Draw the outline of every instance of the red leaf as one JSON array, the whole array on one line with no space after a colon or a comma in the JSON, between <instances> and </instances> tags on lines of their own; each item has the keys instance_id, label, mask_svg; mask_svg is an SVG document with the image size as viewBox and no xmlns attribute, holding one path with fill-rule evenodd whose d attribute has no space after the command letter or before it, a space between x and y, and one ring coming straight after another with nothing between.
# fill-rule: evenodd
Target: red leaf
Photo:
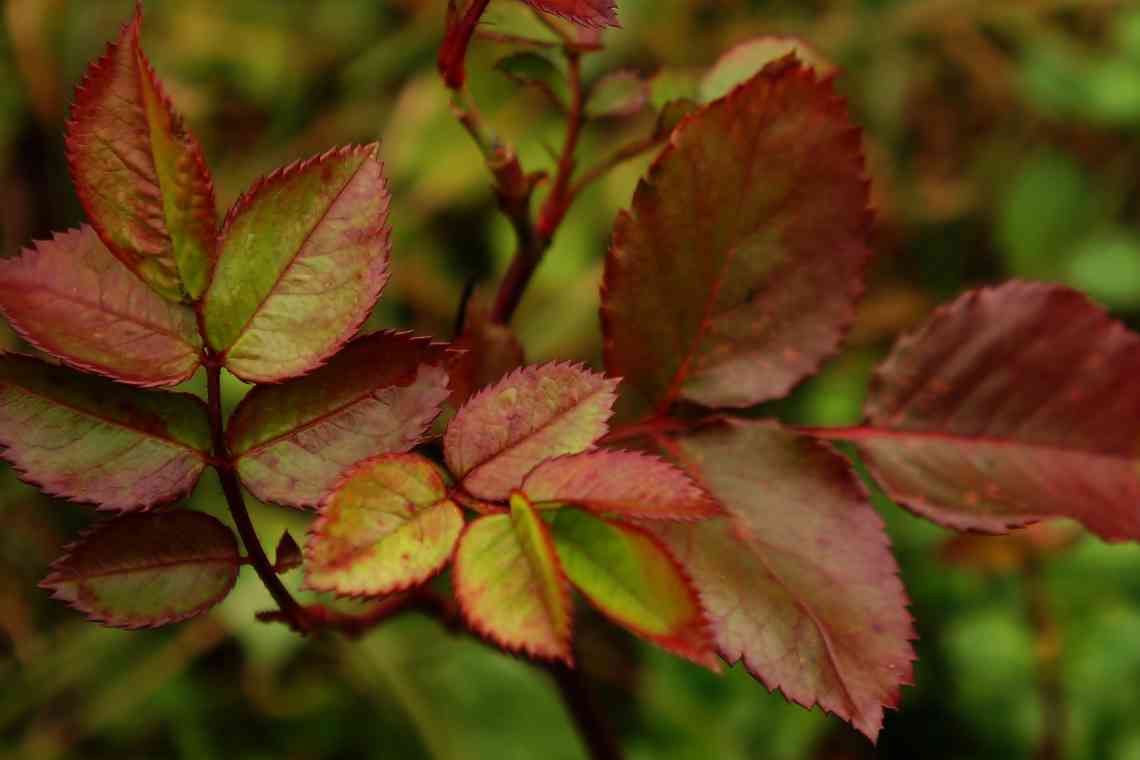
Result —
<instances>
[{"instance_id":1,"label":"red leaf","mask_svg":"<svg viewBox=\"0 0 1140 760\"><path fill-rule=\"evenodd\" d=\"M1140 409L1140 339L1075 291L1045 284L1013 283L969 293L943 308L914 333L901 339L876 376L866 408L869 427L835 434L855 441L875 476L892 496L921 514L949 527L997 532L1052 516L1073 517L1108 540L1140 539L1140 480L1136 442Z\"/></svg>"},{"instance_id":2,"label":"red leaf","mask_svg":"<svg viewBox=\"0 0 1140 760\"><path fill-rule=\"evenodd\" d=\"M571 364L556 363L516 370L495 385L485 389L470 399L459 411L447 429L444 440L445 458L450 469L469 493L482 499L503 500L518 487L527 473L545 459L587 450L605 433L615 395L616 381Z\"/></svg>"},{"instance_id":3,"label":"red leaf","mask_svg":"<svg viewBox=\"0 0 1140 760\"><path fill-rule=\"evenodd\" d=\"M579 454L564 456L545 461L527 475L520 489L536 504L563 502L576 505L597 513L648 519L693 520L716 516L723 513L721 507L682 471L657 457L630 451L601 450Z\"/></svg>"},{"instance_id":4,"label":"red leaf","mask_svg":"<svg viewBox=\"0 0 1140 760\"><path fill-rule=\"evenodd\" d=\"M592 28L615 27L620 27L617 16L617 6L615 0L523 0L533 7L539 10L565 18L580 25Z\"/></svg>"},{"instance_id":5,"label":"red leaf","mask_svg":"<svg viewBox=\"0 0 1140 760\"><path fill-rule=\"evenodd\" d=\"M155 627L195 617L224 599L237 579L240 558L234 534L218 520L201 512L181 511L125 516L99 524L66 549L66 554L52 566L52 572L40 585L53 592L53 598L63 600L98 623L123 628Z\"/></svg>"},{"instance_id":6,"label":"red leaf","mask_svg":"<svg viewBox=\"0 0 1140 760\"><path fill-rule=\"evenodd\" d=\"M451 358L445 345L405 333L385 331L356 339L322 368L305 377L277 385L258 386L249 393L235 411L227 430L228 443L243 482L258 498L294 507L314 507L327 495L348 467L381 454L407 451L420 443L448 396L448 379L444 366Z\"/></svg>"},{"instance_id":7,"label":"red leaf","mask_svg":"<svg viewBox=\"0 0 1140 760\"><path fill-rule=\"evenodd\" d=\"M632 210L619 216L606 265L602 312L607 372L625 379L624 389L637 395L633 405L663 410L680 398L713 407L743 407L784 395L835 350L852 320L854 302L861 292L867 256L868 194L859 135L830 81L788 59L771 65L727 97L705 107L683 120L635 193Z\"/></svg>"},{"instance_id":8,"label":"red leaf","mask_svg":"<svg viewBox=\"0 0 1140 760\"><path fill-rule=\"evenodd\" d=\"M206 288L215 252L216 209L212 182L200 146L175 112L140 47L141 3L132 22L125 25L117 42L108 46L106 54L91 65L76 93L67 135L68 158L77 193L92 223L110 250L154 289L170 300L197 299Z\"/></svg>"},{"instance_id":9,"label":"red leaf","mask_svg":"<svg viewBox=\"0 0 1140 760\"><path fill-rule=\"evenodd\" d=\"M343 148L279 170L258 181L231 209L222 228L215 274L203 304L207 341L224 356L226 367L244 381L269 384L302 375L321 365L355 334L372 309L389 277L389 195L376 145Z\"/></svg>"},{"instance_id":10,"label":"red leaf","mask_svg":"<svg viewBox=\"0 0 1140 760\"><path fill-rule=\"evenodd\" d=\"M174 385L188 379L200 364L201 341L192 309L166 300L149 288L110 253L91 227L59 234L24 251L20 258L0 259L0 309L15 329L31 344L81 370L99 373L120 381L146 387Z\"/></svg>"},{"instance_id":11,"label":"red leaf","mask_svg":"<svg viewBox=\"0 0 1140 760\"><path fill-rule=\"evenodd\" d=\"M791 700L806 707L816 704L848 720L874 741L881 726L883 707L897 706L900 686L910 682L913 653L907 640L914 638L905 596L882 524L845 462L820 444L772 424L738 421L704 429L668 445L729 512L730 519L706 521L690 525L652 525L690 573L711 621L720 653L731 663L740 661L770 688L778 688Z\"/></svg>"},{"instance_id":12,"label":"red leaf","mask_svg":"<svg viewBox=\"0 0 1140 760\"><path fill-rule=\"evenodd\" d=\"M211 442L206 407L197 397L187 394L138 390L27 357L9 354L0 357L0 455L17 469L22 478L52 495L98 505L101 509L122 511L148 508L184 497L192 490L205 466Z\"/></svg>"},{"instance_id":13,"label":"red leaf","mask_svg":"<svg viewBox=\"0 0 1140 760\"><path fill-rule=\"evenodd\" d=\"M452 389L452 402L457 408L478 390L499 380L512 370L525 365L523 347L509 326L497 324L490 321L486 310L471 305L467 310L463 331L452 344L454 348L464 350L449 367Z\"/></svg>"}]
</instances>

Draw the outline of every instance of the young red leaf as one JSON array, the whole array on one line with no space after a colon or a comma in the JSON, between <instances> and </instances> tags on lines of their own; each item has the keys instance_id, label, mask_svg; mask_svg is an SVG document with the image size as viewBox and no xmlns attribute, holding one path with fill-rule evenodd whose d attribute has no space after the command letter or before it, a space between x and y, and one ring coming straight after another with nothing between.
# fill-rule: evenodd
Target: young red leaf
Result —
<instances>
[{"instance_id":1,"label":"young red leaf","mask_svg":"<svg viewBox=\"0 0 1140 760\"><path fill-rule=\"evenodd\" d=\"M455 593L464 615L473 629L509 650L525 652L535 657L572 663L571 639L572 605L568 584L558 559L548 528L525 498L517 494L511 498L511 513L481 517L467 527L456 551L454 570Z\"/></svg>"},{"instance_id":2,"label":"young red leaf","mask_svg":"<svg viewBox=\"0 0 1140 760\"><path fill-rule=\"evenodd\" d=\"M546 514L559 558L570 581L600 610L623 626L668 650L714 670L721 669L715 656L707 622L696 592L681 568L657 539L643 530L630 525L607 522L579 510L563 509Z\"/></svg>"},{"instance_id":3,"label":"young red leaf","mask_svg":"<svg viewBox=\"0 0 1140 760\"><path fill-rule=\"evenodd\" d=\"M735 46L722 55L713 67L705 75L700 84L700 96L702 101L707 102L723 97L739 84L746 82L768 65L792 54L804 65L812 67L820 75L832 74L836 68L809 44L795 37L771 36L761 36Z\"/></svg>"},{"instance_id":4,"label":"young red leaf","mask_svg":"<svg viewBox=\"0 0 1140 760\"><path fill-rule=\"evenodd\" d=\"M617 16L617 8L615 0L523 0L528 4L539 10L562 17L581 25L592 28L615 27L620 27Z\"/></svg>"},{"instance_id":5,"label":"young red leaf","mask_svg":"<svg viewBox=\"0 0 1140 760\"><path fill-rule=\"evenodd\" d=\"M198 143L175 112L140 47L141 3L134 18L102 57L92 64L77 91L67 134L68 157L74 184L89 218L108 248L145 282L169 300L196 299L206 290L215 253L216 208L212 181Z\"/></svg>"},{"instance_id":6,"label":"young red leaf","mask_svg":"<svg viewBox=\"0 0 1140 760\"><path fill-rule=\"evenodd\" d=\"M0 455L17 469L23 479L55 496L98 505L101 509L122 511L144 509L181 498L192 490L204 468L211 441L205 405L193 395L133 389L24 356L8 354L0 357Z\"/></svg>"},{"instance_id":7,"label":"young red leaf","mask_svg":"<svg viewBox=\"0 0 1140 760\"><path fill-rule=\"evenodd\" d=\"M345 148L284 168L258 181L234 206L222 227L215 275L205 297L204 312L207 340L214 349L224 354L225 366L244 381L260 383L276 382L309 372L319 366L352 337L372 309L389 277L389 195L376 145Z\"/></svg>"},{"instance_id":8,"label":"young red leaf","mask_svg":"<svg viewBox=\"0 0 1140 760\"><path fill-rule=\"evenodd\" d=\"M463 349L462 353L458 353L449 368L452 390L451 401L457 408L478 390L499 380L511 371L525 365L525 358L521 344L510 327L492 322L485 311L472 306L468 308L462 333L451 343L455 349Z\"/></svg>"},{"instance_id":9,"label":"young red leaf","mask_svg":"<svg viewBox=\"0 0 1140 760\"><path fill-rule=\"evenodd\" d=\"M557 363L521 369L475 395L459 411L449 426L444 439L446 463L468 492L483 499L498 500L507 498L528 472L545 459L586 450L606 432L617 382L572 364Z\"/></svg>"},{"instance_id":10,"label":"young red leaf","mask_svg":"<svg viewBox=\"0 0 1140 760\"><path fill-rule=\"evenodd\" d=\"M1140 539L1140 458L1137 447L1140 413L1140 339L1075 291L1047 284L1015 283L972 292L943 308L914 333L901 339L876 376L866 407L868 427L839 435L853 439L876 477L893 497L933 520L955 528L998 532L1050 516L1073 517L1108 540Z\"/></svg>"},{"instance_id":11,"label":"young red leaf","mask_svg":"<svg viewBox=\"0 0 1140 760\"><path fill-rule=\"evenodd\" d=\"M254 387L235 411L227 430L228 443L243 482L258 498L294 507L314 507L327 495L348 466L381 454L408 451L422 440L448 396L448 377L444 366L451 358L445 346L407 333L385 331L357 338L323 367L309 375L283 384Z\"/></svg>"},{"instance_id":12,"label":"young red leaf","mask_svg":"<svg viewBox=\"0 0 1140 760\"><path fill-rule=\"evenodd\" d=\"M416 455L394 454L363 462L349 472L321 508L321 516L311 530L306 549L306 586L313 590L334 592L343 596L378 596L398 592L422 583L443 568L450 559L464 525L463 515L454 503L446 499L446 487L432 462Z\"/></svg>"},{"instance_id":13,"label":"young red leaf","mask_svg":"<svg viewBox=\"0 0 1140 760\"><path fill-rule=\"evenodd\" d=\"M91 227L87 226L61 234L25 250L19 258L0 259L0 310L18 333L35 346L79 369L99 373L120 381L146 387L174 385L188 379L200 364L201 344L194 313L189 307L168 301L153 291L111 254Z\"/></svg>"},{"instance_id":14,"label":"young red leaf","mask_svg":"<svg viewBox=\"0 0 1140 760\"><path fill-rule=\"evenodd\" d=\"M52 572L40 585L94 621L120 628L155 627L195 617L224 599L237 579L240 560L237 543L230 529L213 517L202 513L182 510L161 513L127 515L99 524L66 549L66 554L52 565Z\"/></svg>"},{"instance_id":15,"label":"young red leaf","mask_svg":"<svg viewBox=\"0 0 1140 760\"><path fill-rule=\"evenodd\" d=\"M551 503L569 503L597 513L647 519L698 520L723 514L721 507L682 471L657 457L630 451L601 450L554 458L541 463L525 477L521 489L531 501L540 506Z\"/></svg>"},{"instance_id":16,"label":"young red leaf","mask_svg":"<svg viewBox=\"0 0 1140 760\"><path fill-rule=\"evenodd\" d=\"M669 445L696 477L723 503L731 518L686 525L653 524L650 529L665 540L694 581L712 625L718 650L731 663L742 660L753 675L805 708L815 704L845 719L874 741L881 727L883 708L898 705L900 685L910 683L913 653L908 641L914 638L905 595L882 523L844 461L819 443L771 424L739 421L704 429Z\"/></svg>"},{"instance_id":17,"label":"young red leaf","mask_svg":"<svg viewBox=\"0 0 1140 760\"><path fill-rule=\"evenodd\" d=\"M635 193L632 210L619 216L605 270L602 313L607 371L623 378L636 406L664 408L680 398L710 406L744 407L783 395L834 351L851 320L867 262L868 196L859 136L831 82L788 59L772 65L730 95L686 117Z\"/></svg>"}]
</instances>

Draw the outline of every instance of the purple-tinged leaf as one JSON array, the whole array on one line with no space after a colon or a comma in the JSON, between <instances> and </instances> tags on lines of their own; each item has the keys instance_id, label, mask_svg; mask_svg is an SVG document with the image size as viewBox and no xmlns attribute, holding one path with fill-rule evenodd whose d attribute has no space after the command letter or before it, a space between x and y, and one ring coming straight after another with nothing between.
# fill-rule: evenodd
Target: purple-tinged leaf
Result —
<instances>
[{"instance_id":1,"label":"purple-tinged leaf","mask_svg":"<svg viewBox=\"0 0 1140 760\"><path fill-rule=\"evenodd\" d=\"M368 597L394 593L421 584L441 570L450 559L465 523L458 507L446 498L447 490L434 464L420 456L408 454L393 454L364 462L351 470L321 507L321 515L311 530L306 549L306 586L313 590L333 592L341 596Z\"/></svg>"},{"instance_id":2,"label":"purple-tinged leaf","mask_svg":"<svg viewBox=\"0 0 1140 760\"><path fill-rule=\"evenodd\" d=\"M602 312L607 372L623 378L632 413L652 407L661 410L682 399L713 407L742 407L782 396L834 352L851 321L855 299L861 294L867 257L868 195L859 135L832 83L789 59L772 65L727 97L703 108L683 120L635 193L632 210L619 216L606 265Z\"/></svg>"},{"instance_id":3,"label":"purple-tinged leaf","mask_svg":"<svg viewBox=\"0 0 1140 760\"><path fill-rule=\"evenodd\" d=\"M127 515L100 523L67 548L64 556L53 564L51 573L40 585L53 592L53 596L87 615L91 620L110 626L131 629L160 626L197 616L225 598L237 579L240 562L237 543L231 530L212 516L197 512L180 510L161 513Z\"/></svg>"},{"instance_id":4,"label":"purple-tinged leaf","mask_svg":"<svg viewBox=\"0 0 1140 760\"><path fill-rule=\"evenodd\" d=\"M538 10L565 18L580 25L594 29L599 29L605 27L620 27L617 16L617 6L615 0L523 0Z\"/></svg>"},{"instance_id":5,"label":"purple-tinged leaf","mask_svg":"<svg viewBox=\"0 0 1140 760\"><path fill-rule=\"evenodd\" d=\"M866 407L867 427L838 433L834 437L853 439L874 475L893 498L935 521L954 528L998 532L1048 517L1071 517L1108 540L1140 539L1140 358L1140 337L1109 317L1080 293L1058 286L1019 282L971 292L940 310L917 331L901 339L876 375Z\"/></svg>"},{"instance_id":6,"label":"purple-tinged leaf","mask_svg":"<svg viewBox=\"0 0 1140 760\"><path fill-rule=\"evenodd\" d=\"M25 250L19 258L0 259L0 310L17 332L31 344L81 370L95 372L129 384L150 387L175 385L189 378L200 364L201 344L193 311L189 307L163 299L110 253L91 227L87 226L61 234Z\"/></svg>"},{"instance_id":7,"label":"purple-tinged leaf","mask_svg":"<svg viewBox=\"0 0 1140 760\"><path fill-rule=\"evenodd\" d=\"M616 381L571 364L555 363L515 371L495 385L480 391L461 408L449 426L444 438L444 450L447 464L467 492L482 499L504 500L519 486L527 473L545 459L587 450L605 433L615 395Z\"/></svg>"},{"instance_id":8,"label":"purple-tinged leaf","mask_svg":"<svg viewBox=\"0 0 1140 760\"><path fill-rule=\"evenodd\" d=\"M243 484L260 499L300 508L317 506L331 490L348 466L382 454L408 451L421 442L449 394L446 364L453 359L446 346L407 333L386 331L357 338L326 365L307 376L281 384L255 387L234 412L226 435Z\"/></svg>"},{"instance_id":9,"label":"purple-tinged leaf","mask_svg":"<svg viewBox=\"0 0 1140 760\"><path fill-rule=\"evenodd\" d=\"M210 346L224 355L225 366L244 381L260 383L277 382L307 373L321 365L354 335L372 309L389 277L389 195L376 145L343 148L279 170L258 181L234 206L223 225L215 274L204 301L206 335Z\"/></svg>"},{"instance_id":10,"label":"purple-tinged leaf","mask_svg":"<svg viewBox=\"0 0 1140 760\"><path fill-rule=\"evenodd\" d=\"M632 451L600 450L550 459L540 464L527 475L520 490L538 507L563 503L576 505L592 512L630 518L677 520L699 520L724 514L722 508L681 470L654 456Z\"/></svg>"},{"instance_id":11,"label":"purple-tinged leaf","mask_svg":"<svg viewBox=\"0 0 1140 760\"><path fill-rule=\"evenodd\" d=\"M145 282L169 300L196 299L206 290L215 253L216 209L212 181L198 143L182 123L140 47L141 6L103 57L92 64L77 91L67 134L68 159L77 192L92 224L109 249Z\"/></svg>"},{"instance_id":12,"label":"purple-tinged leaf","mask_svg":"<svg viewBox=\"0 0 1140 760\"><path fill-rule=\"evenodd\" d=\"M211 439L205 405L193 395L134 389L27 357L11 354L0 357L0 456L14 466L21 477L51 495L97 505L102 509L123 511L144 509L185 497L192 490L206 464Z\"/></svg>"},{"instance_id":13,"label":"purple-tinged leaf","mask_svg":"<svg viewBox=\"0 0 1140 760\"><path fill-rule=\"evenodd\" d=\"M906 597L882 524L844 460L818 443L772 424L740 421L715 425L669 443L668 447L723 505L731 517L685 525L654 524L647 526L664 540L691 575L712 625L719 651L730 664L740 661L771 689L779 688L789 700L808 707L815 704L845 719L874 741L882 724L883 708L898 705L900 685L910 684L913 654L909 641L914 638Z\"/></svg>"}]
</instances>

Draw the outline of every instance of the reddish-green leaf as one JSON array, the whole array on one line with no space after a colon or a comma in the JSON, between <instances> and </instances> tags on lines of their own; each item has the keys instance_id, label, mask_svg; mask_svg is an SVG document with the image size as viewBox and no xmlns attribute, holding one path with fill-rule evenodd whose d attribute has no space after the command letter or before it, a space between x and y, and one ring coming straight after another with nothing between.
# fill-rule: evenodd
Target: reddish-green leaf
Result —
<instances>
[{"instance_id":1,"label":"reddish-green leaf","mask_svg":"<svg viewBox=\"0 0 1140 760\"><path fill-rule=\"evenodd\" d=\"M852 318L853 303L861 292L867 256L868 196L859 134L831 83L788 59L772 65L728 96L685 118L635 193L632 211L619 216L606 266L602 314L606 340L606 368L634 393L633 406L664 408L680 398L706 405L740 407L782 396L834 351Z\"/></svg>"},{"instance_id":2,"label":"reddish-green leaf","mask_svg":"<svg viewBox=\"0 0 1140 760\"><path fill-rule=\"evenodd\" d=\"M194 313L189 307L168 301L153 291L111 254L91 227L86 226L40 242L17 258L0 259L0 310L13 326L29 343L77 368L106 375L120 381L146 387L173 385L188 379L200 364L201 346Z\"/></svg>"},{"instance_id":3,"label":"reddish-green leaf","mask_svg":"<svg viewBox=\"0 0 1140 760\"><path fill-rule=\"evenodd\" d=\"M54 595L88 616L91 620L115 627L128 628L155 627L195 617L224 599L236 581L241 560L233 532L215 518L199 512L181 510L161 513L127 515L99 524L66 549L66 554L52 566L52 573L40 584Z\"/></svg>"},{"instance_id":4,"label":"reddish-green leaf","mask_svg":"<svg viewBox=\"0 0 1140 760\"><path fill-rule=\"evenodd\" d=\"M682 471L659 458L638 452L609 450L600 450L555 458L543 462L526 476L521 489L531 501L538 505L564 503L572 504L597 513L648 519L693 520L722 515L721 507Z\"/></svg>"},{"instance_id":5,"label":"reddish-green leaf","mask_svg":"<svg viewBox=\"0 0 1140 760\"><path fill-rule=\"evenodd\" d=\"M141 3L132 22L125 26L117 42L108 46L106 54L91 65L76 94L67 136L68 158L77 192L92 224L110 250L154 289L170 300L196 299L206 290L215 253L216 211L212 181L198 143L176 114L140 47Z\"/></svg>"},{"instance_id":6,"label":"reddish-green leaf","mask_svg":"<svg viewBox=\"0 0 1140 760\"><path fill-rule=\"evenodd\" d=\"M596 607L620 624L670 651L716 670L720 667L714 653L708 625L697 594L686 575L657 538L634 526L607 522L579 510L563 509L546 514L557 551L568 578Z\"/></svg>"},{"instance_id":7,"label":"reddish-green leaf","mask_svg":"<svg viewBox=\"0 0 1140 760\"><path fill-rule=\"evenodd\" d=\"M456 551L454 573L455 593L464 614L472 628L509 650L525 652L535 657L572 662L571 640L572 606L568 584L558 559L548 528L525 498L517 494L511 498L511 513L481 517L467 527Z\"/></svg>"},{"instance_id":8,"label":"reddish-green leaf","mask_svg":"<svg viewBox=\"0 0 1140 760\"><path fill-rule=\"evenodd\" d=\"M355 333L370 312L388 278L389 228L387 224L389 195L376 145L340 149L280 170L258 181L232 208L223 226L215 275L205 297L204 310L207 339L213 348L224 354L226 367L243 380L260 383L276 382L311 371L330 357Z\"/></svg>"},{"instance_id":9,"label":"reddish-green leaf","mask_svg":"<svg viewBox=\"0 0 1140 760\"><path fill-rule=\"evenodd\" d=\"M321 516L312 529L306 548L306 585L313 590L334 592L343 596L378 596L403 590L422 583L443 568L449 560L465 523L458 507L446 498L446 487L432 462L416 455L395 453L362 463L349 472L321 508Z\"/></svg>"},{"instance_id":10,"label":"reddish-green leaf","mask_svg":"<svg viewBox=\"0 0 1140 760\"><path fill-rule=\"evenodd\" d=\"M815 704L848 720L873 740L881 727L883 708L898 705L900 685L910 683L913 654L908 640L914 637L904 591L880 520L843 460L814 441L767 423L733 422L710 427L670 444L671 449L725 507L731 519L706 521L690 525L653 524L652 530L664 539L691 575L712 624L718 649L729 662L741 661L770 688L779 688L790 700L808 707Z\"/></svg>"},{"instance_id":11,"label":"reddish-green leaf","mask_svg":"<svg viewBox=\"0 0 1140 760\"><path fill-rule=\"evenodd\" d=\"M611 27L618 27L617 8L615 0L523 0L528 4L539 10L565 18L583 26L594 28Z\"/></svg>"},{"instance_id":12,"label":"reddish-green leaf","mask_svg":"<svg viewBox=\"0 0 1140 760\"><path fill-rule=\"evenodd\" d=\"M649 102L650 92L648 83L636 71L620 70L611 73L600 79L591 89L587 106L587 115L591 118L599 119L628 117L638 114Z\"/></svg>"},{"instance_id":13,"label":"reddish-green leaf","mask_svg":"<svg viewBox=\"0 0 1140 760\"><path fill-rule=\"evenodd\" d=\"M8 354L0 358L0 454L17 469L23 479L56 496L94 504L109 510L143 509L181 498L192 490L206 464L210 435L205 405L192 395L134 389L27 357Z\"/></svg>"},{"instance_id":14,"label":"reddish-green leaf","mask_svg":"<svg viewBox=\"0 0 1140 760\"><path fill-rule=\"evenodd\" d=\"M878 372L866 408L869 427L838 434L854 439L874 474L893 497L936 521L952 527L996 532L1051 516L1072 517L1109 540L1140 539L1140 382L1140 339L1075 291L1043 284L1013 283L1001 287L971 292L935 314L924 326L901 340Z\"/></svg>"},{"instance_id":15,"label":"reddish-green leaf","mask_svg":"<svg viewBox=\"0 0 1140 760\"><path fill-rule=\"evenodd\" d=\"M259 386L250 392L235 411L226 435L243 483L260 499L297 507L314 507L327 495L347 467L380 454L408 451L420 442L449 395L445 363L451 358L445 346L407 333L379 332L354 340L325 366L307 376L277 385Z\"/></svg>"},{"instance_id":16,"label":"reddish-green leaf","mask_svg":"<svg viewBox=\"0 0 1140 760\"><path fill-rule=\"evenodd\" d=\"M527 473L546 458L585 451L606 432L617 382L572 364L557 363L518 370L470 399L459 411L445 433L444 446L447 464L469 494L486 499L504 499L520 484Z\"/></svg>"},{"instance_id":17,"label":"reddish-green leaf","mask_svg":"<svg viewBox=\"0 0 1140 760\"><path fill-rule=\"evenodd\" d=\"M821 75L832 73L835 69L822 55L806 42L795 37L771 36L762 36L737 45L724 53L702 79L700 86L700 98L706 102L722 97L730 92L736 86L749 80L766 66L789 55L794 55L802 64L812 67Z\"/></svg>"}]
</instances>

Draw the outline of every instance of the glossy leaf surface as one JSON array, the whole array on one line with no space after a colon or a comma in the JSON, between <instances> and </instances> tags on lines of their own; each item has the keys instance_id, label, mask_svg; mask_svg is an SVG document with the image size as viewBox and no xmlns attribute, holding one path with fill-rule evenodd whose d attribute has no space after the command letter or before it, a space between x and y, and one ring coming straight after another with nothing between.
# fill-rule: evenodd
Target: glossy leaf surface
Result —
<instances>
[{"instance_id":1,"label":"glossy leaf surface","mask_svg":"<svg viewBox=\"0 0 1140 760\"><path fill-rule=\"evenodd\" d=\"M711 668L719 670L706 620L696 592L678 564L655 537L634 526L608 522L579 510L562 509L547 515L558 554L568 578L595 606L615 621L668 650Z\"/></svg>"},{"instance_id":2,"label":"glossy leaf surface","mask_svg":"<svg viewBox=\"0 0 1140 760\"><path fill-rule=\"evenodd\" d=\"M236 459L238 472L247 488L261 499L296 507L315 507L329 492L346 469L357 462L383 454L407 451L420 442L449 394L445 364L450 358L445 346L409 334L388 331L357 338L326 365L307 376L281 384L260 386L250 392L235 411L227 432L230 449Z\"/></svg>"},{"instance_id":3,"label":"glossy leaf surface","mask_svg":"<svg viewBox=\"0 0 1140 760\"><path fill-rule=\"evenodd\" d=\"M200 147L170 103L140 47L141 6L132 22L125 26L117 42L109 46L104 56L92 64L78 89L67 130L68 157L74 184L89 219L110 250L143 280L169 300L196 299L206 290L215 253L216 213L213 185Z\"/></svg>"},{"instance_id":4,"label":"glossy leaf surface","mask_svg":"<svg viewBox=\"0 0 1140 760\"><path fill-rule=\"evenodd\" d=\"M615 0L523 0L528 4L539 10L562 17L584 26L595 28L619 26L617 15L617 6Z\"/></svg>"},{"instance_id":5,"label":"glossy leaf surface","mask_svg":"<svg viewBox=\"0 0 1140 760\"><path fill-rule=\"evenodd\" d=\"M260 383L275 382L307 373L324 362L357 331L376 301L389 276L388 190L375 145L345 148L282 169L262 179L235 204L223 226L216 272L204 304L207 340L214 349L224 354L226 367L243 380Z\"/></svg>"},{"instance_id":6,"label":"glossy leaf surface","mask_svg":"<svg viewBox=\"0 0 1140 760\"><path fill-rule=\"evenodd\" d=\"M99 373L120 381L145 387L175 385L189 378L200 364L201 343L192 309L163 299L110 253L91 227L61 233L24 251L19 258L0 259L0 310L18 333L35 346L79 369Z\"/></svg>"},{"instance_id":7,"label":"glossy leaf surface","mask_svg":"<svg viewBox=\"0 0 1140 760\"><path fill-rule=\"evenodd\" d=\"M605 433L615 395L616 382L575 365L556 363L521 369L475 395L460 410L450 424L444 438L445 455L448 466L469 493L483 499L505 499L530 470L545 459L586 450Z\"/></svg>"},{"instance_id":8,"label":"glossy leaf surface","mask_svg":"<svg viewBox=\"0 0 1140 760\"><path fill-rule=\"evenodd\" d=\"M806 707L817 704L847 720L873 740L882 725L883 708L898 705L900 686L910 682L913 632L906 599L882 524L844 460L814 441L771 424L740 421L711 427L678 440L670 446L727 510L731 518L676 526L654 524L651 529L665 540L692 577L711 622L720 654L731 663L740 661L771 689L779 688L787 698Z\"/></svg>"},{"instance_id":9,"label":"glossy leaf surface","mask_svg":"<svg viewBox=\"0 0 1140 760\"><path fill-rule=\"evenodd\" d=\"M720 506L681 470L656 457L632 451L600 450L546 460L527 475L521 489L531 501L541 506L545 503L569 503L596 513L650 519L693 520L716 516L722 513Z\"/></svg>"},{"instance_id":10,"label":"glossy leaf surface","mask_svg":"<svg viewBox=\"0 0 1140 760\"><path fill-rule=\"evenodd\" d=\"M948 526L995 532L1050 516L1073 517L1108 540L1140 539L1140 382L1140 339L1078 293L1059 286L1017 282L969 293L938 312L916 332L901 339L876 376L866 407L868 427L850 432L874 474L892 496L922 514Z\"/></svg>"},{"instance_id":11,"label":"glossy leaf surface","mask_svg":"<svg viewBox=\"0 0 1140 760\"><path fill-rule=\"evenodd\" d=\"M66 555L52 565L52 572L40 585L53 592L53 598L64 601L94 621L120 628L156 627L196 616L224 599L237 579L240 558L234 533L214 517L198 512L180 510L160 513L127 515L99 524L66 549Z\"/></svg>"},{"instance_id":12,"label":"glossy leaf surface","mask_svg":"<svg viewBox=\"0 0 1140 760\"><path fill-rule=\"evenodd\" d=\"M714 407L743 407L783 395L833 353L851 321L854 301L861 292L867 255L868 192L858 132L831 83L789 60L769 67L728 96L684 119L634 195L632 210L619 215L606 265L602 314L606 340L606 366L609 374L622 377L636 407L663 409L679 398Z\"/></svg>"},{"instance_id":13,"label":"glossy leaf surface","mask_svg":"<svg viewBox=\"0 0 1140 760\"><path fill-rule=\"evenodd\" d=\"M192 395L133 389L24 356L6 355L0 357L0 446L3 458L15 467L23 479L56 496L98 505L107 510L143 509L182 498L192 490L206 464L210 436L205 405Z\"/></svg>"},{"instance_id":14,"label":"glossy leaf surface","mask_svg":"<svg viewBox=\"0 0 1140 760\"><path fill-rule=\"evenodd\" d=\"M377 596L401 591L426 581L448 562L465 523L458 507L446 499L446 488L434 465L419 455L395 454L364 462L350 471L322 507L321 516L313 527L306 548L306 581L308 588L350 596Z\"/></svg>"}]
</instances>

